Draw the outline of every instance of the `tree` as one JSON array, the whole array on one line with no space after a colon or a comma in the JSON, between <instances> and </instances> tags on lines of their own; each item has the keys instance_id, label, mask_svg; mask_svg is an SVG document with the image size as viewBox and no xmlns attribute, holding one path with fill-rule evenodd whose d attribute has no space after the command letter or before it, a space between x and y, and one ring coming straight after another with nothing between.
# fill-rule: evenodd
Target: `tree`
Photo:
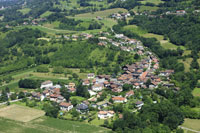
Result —
<instances>
[{"instance_id":1,"label":"tree","mask_svg":"<svg viewBox=\"0 0 200 133\"><path fill-rule=\"evenodd\" d=\"M83 86L82 83L78 83L80 84L77 86L76 94L77 96L81 96L87 98L89 98L90 94L89 94L87 86Z\"/></svg>"},{"instance_id":2,"label":"tree","mask_svg":"<svg viewBox=\"0 0 200 133\"><path fill-rule=\"evenodd\" d=\"M60 66L56 67L53 68L53 73L60 74L62 74L64 72L64 68Z\"/></svg>"},{"instance_id":3,"label":"tree","mask_svg":"<svg viewBox=\"0 0 200 133\"><path fill-rule=\"evenodd\" d=\"M58 104L54 103L50 104L45 104L43 108L46 113L44 114L51 117L57 118L59 111L60 108L59 108Z\"/></svg>"},{"instance_id":4,"label":"tree","mask_svg":"<svg viewBox=\"0 0 200 133\"><path fill-rule=\"evenodd\" d=\"M64 86L61 90L61 95L67 100L65 101L69 101L70 96L71 96L67 88L65 87Z\"/></svg>"},{"instance_id":5,"label":"tree","mask_svg":"<svg viewBox=\"0 0 200 133\"><path fill-rule=\"evenodd\" d=\"M134 55L134 59L136 59L136 60L140 58L140 57L137 53Z\"/></svg>"},{"instance_id":6,"label":"tree","mask_svg":"<svg viewBox=\"0 0 200 133\"><path fill-rule=\"evenodd\" d=\"M4 102L8 101L8 97L6 92L3 88L2 93L0 97L0 101Z\"/></svg>"},{"instance_id":7,"label":"tree","mask_svg":"<svg viewBox=\"0 0 200 133\"><path fill-rule=\"evenodd\" d=\"M40 66L37 68L37 72L48 73L49 71L50 70L46 67L44 66Z\"/></svg>"},{"instance_id":8,"label":"tree","mask_svg":"<svg viewBox=\"0 0 200 133\"><path fill-rule=\"evenodd\" d=\"M17 99L17 95L18 94L14 93L10 96L11 100L16 100Z\"/></svg>"},{"instance_id":9,"label":"tree","mask_svg":"<svg viewBox=\"0 0 200 133\"><path fill-rule=\"evenodd\" d=\"M123 88L123 92L124 91L132 90L133 88L134 87L130 84L124 84L122 88Z\"/></svg>"},{"instance_id":10,"label":"tree","mask_svg":"<svg viewBox=\"0 0 200 133\"><path fill-rule=\"evenodd\" d=\"M145 84L146 84L146 85L148 88L150 84L151 86L151 79L148 79Z\"/></svg>"},{"instance_id":11,"label":"tree","mask_svg":"<svg viewBox=\"0 0 200 133\"><path fill-rule=\"evenodd\" d=\"M73 108L71 112L73 118L76 117L80 116L78 115L80 114L76 111L77 110Z\"/></svg>"},{"instance_id":12,"label":"tree","mask_svg":"<svg viewBox=\"0 0 200 133\"><path fill-rule=\"evenodd\" d=\"M18 99L26 98L25 97L25 96L24 92L20 91L18 95Z\"/></svg>"},{"instance_id":13,"label":"tree","mask_svg":"<svg viewBox=\"0 0 200 133\"><path fill-rule=\"evenodd\" d=\"M72 76L73 78L78 79L79 76L75 73L73 73Z\"/></svg>"}]
</instances>

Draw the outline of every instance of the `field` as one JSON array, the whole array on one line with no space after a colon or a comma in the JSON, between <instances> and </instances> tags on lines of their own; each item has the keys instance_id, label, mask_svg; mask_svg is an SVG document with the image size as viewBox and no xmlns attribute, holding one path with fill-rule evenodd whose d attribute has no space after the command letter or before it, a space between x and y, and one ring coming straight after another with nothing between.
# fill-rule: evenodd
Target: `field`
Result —
<instances>
[{"instance_id":1,"label":"field","mask_svg":"<svg viewBox=\"0 0 200 133\"><path fill-rule=\"evenodd\" d=\"M200 88L195 88L192 92L193 96L200 96Z\"/></svg>"},{"instance_id":2,"label":"field","mask_svg":"<svg viewBox=\"0 0 200 133\"><path fill-rule=\"evenodd\" d=\"M30 12L31 9L29 8L25 8L20 10L19 11L24 15Z\"/></svg>"},{"instance_id":3,"label":"field","mask_svg":"<svg viewBox=\"0 0 200 133\"><path fill-rule=\"evenodd\" d=\"M94 18L98 16L103 17L107 17L112 14L114 13L123 12L129 12L125 9L121 8L113 8L115 9L110 9L102 11L95 12L93 13L87 13L81 14L74 16L77 18Z\"/></svg>"},{"instance_id":4,"label":"field","mask_svg":"<svg viewBox=\"0 0 200 133\"><path fill-rule=\"evenodd\" d=\"M19 122L6 119L0 118L0 128L1 132L10 133L76 133L98 133L109 132L110 130L96 126L91 125L73 121L56 119L54 118L45 117L41 117L41 118L34 120L30 122L24 123Z\"/></svg>"},{"instance_id":5,"label":"field","mask_svg":"<svg viewBox=\"0 0 200 133\"><path fill-rule=\"evenodd\" d=\"M8 119L14 120L22 122L28 122L32 120L40 117L44 115L45 113L43 111L30 108L18 105L13 105L15 104L8 106L0 109L0 117L2 117Z\"/></svg>"},{"instance_id":6,"label":"field","mask_svg":"<svg viewBox=\"0 0 200 133\"><path fill-rule=\"evenodd\" d=\"M159 3L163 3L163 1L161 0L145 0L141 1L142 4L146 4L148 1L148 3L152 3L156 5L161 4Z\"/></svg>"},{"instance_id":7,"label":"field","mask_svg":"<svg viewBox=\"0 0 200 133\"><path fill-rule=\"evenodd\" d=\"M179 60L180 62L184 64L185 70L187 72L191 71L190 70L190 65L192 61L192 58L187 58L183 61L184 60Z\"/></svg>"},{"instance_id":8,"label":"field","mask_svg":"<svg viewBox=\"0 0 200 133\"><path fill-rule=\"evenodd\" d=\"M47 11L41 15L39 16L42 18L46 17L53 13L54 12Z\"/></svg>"},{"instance_id":9,"label":"field","mask_svg":"<svg viewBox=\"0 0 200 133\"><path fill-rule=\"evenodd\" d=\"M200 125L199 127L200 123L200 120L196 119L185 119L183 125L181 125L181 126L191 129L198 131L200 131Z\"/></svg>"},{"instance_id":10,"label":"field","mask_svg":"<svg viewBox=\"0 0 200 133\"><path fill-rule=\"evenodd\" d=\"M137 12L150 11L155 11L159 8L155 6L154 7L152 6L147 6L141 5L143 6L137 6L131 10L135 11L133 12Z\"/></svg>"}]
</instances>

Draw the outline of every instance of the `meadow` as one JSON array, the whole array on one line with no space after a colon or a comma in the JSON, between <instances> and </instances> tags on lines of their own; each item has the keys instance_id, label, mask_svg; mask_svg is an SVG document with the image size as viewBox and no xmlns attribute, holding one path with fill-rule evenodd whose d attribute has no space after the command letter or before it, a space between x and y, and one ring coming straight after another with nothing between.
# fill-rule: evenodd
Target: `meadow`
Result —
<instances>
[{"instance_id":1,"label":"meadow","mask_svg":"<svg viewBox=\"0 0 200 133\"><path fill-rule=\"evenodd\" d=\"M64 120L46 117L47 116L44 116L42 117L26 123L25 124L20 122L15 121L2 118L0 118L0 128L1 132L10 133L76 133L94 133L111 132L110 130L100 127L87 124L79 122L74 121Z\"/></svg>"},{"instance_id":2,"label":"meadow","mask_svg":"<svg viewBox=\"0 0 200 133\"><path fill-rule=\"evenodd\" d=\"M142 4L146 4L148 1L148 3L152 3L156 5L161 4L159 3L163 3L163 1L161 0L145 0L141 1Z\"/></svg>"},{"instance_id":3,"label":"meadow","mask_svg":"<svg viewBox=\"0 0 200 133\"><path fill-rule=\"evenodd\" d=\"M200 123L200 120L196 119L185 119L183 124L181 126L195 130L200 132L200 125L199 127Z\"/></svg>"},{"instance_id":4,"label":"meadow","mask_svg":"<svg viewBox=\"0 0 200 133\"><path fill-rule=\"evenodd\" d=\"M23 122L28 122L34 119L38 118L42 116L44 116L45 112L43 111L31 108L18 105L14 104L9 106L8 106L0 109L0 117L3 117L4 118L13 120Z\"/></svg>"}]
</instances>

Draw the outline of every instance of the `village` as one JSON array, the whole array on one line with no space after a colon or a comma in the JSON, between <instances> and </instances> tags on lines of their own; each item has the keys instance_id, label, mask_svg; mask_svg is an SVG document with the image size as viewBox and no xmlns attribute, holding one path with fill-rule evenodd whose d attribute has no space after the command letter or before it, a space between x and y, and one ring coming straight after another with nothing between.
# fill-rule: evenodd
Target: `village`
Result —
<instances>
[{"instance_id":1,"label":"village","mask_svg":"<svg viewBox=\"0 0 200 133\"><path fill-rule=\"evenodd\" d=\"M61 91L62 87L66 88L71 95L76 96L77 84L72 82L63 86L56 84L49 80L42 83L40 88L43 92L32 92L32 98L41 101L46 100L58 103L60 107L61 115L65 114L66 112L70 112L70 110L74 109L82 115L84 116L90 112L90 110L96 110L98 119L107 119L115 116L117 112L112 109L115 104L121 104L125 105L130 103L134 101L132 109L135 112L141 109L144 104L145 104L141 95L139 98L135 97L135 93L139 90L148 89L153 90L161 86L168 88L172 88L175 90L177 89L173 83L170 83L170 75L175 72L172 70L165 70L158 72L159 66L159 59L149 51L145 51L145 49L142 45L141 42L134 39L130 39L122 34L115 34L115 38L119 40L115 41L104 36L97 38L101 41L97 45L104 46L110 44L120 48L121 49L129 52L133 51L144 57L138 62L128 65L128 64L122 67L123 73L114 78L112 75L95 75L95 73L90 73L87 75L87 79L82 79L81 84L86 87L90 95L88 99L81 100L76 105L70 100L66 100L62 95ZM81 34L87 39L93 36L88 34ZM153 101L155 104L159 101ZM75 38L78 36L72 36ZM134 45L134 48L130 47Z\"/></svg>"},{"instance_id":2,"label":"village","mask_svg":"<svg viewBox=\"0 0 200 133\"><path fill-rule=\"evenodd\" d=\"M114 34L114 36L107 32L101 32L95 37L98 37L99 43L96 44L100 46L106 47L110 45L120 48L120 50L128 52L132 52L141 56L140 60L131 64L127 64L121 68L123 72L116 76L110 75L97 75L94 73L88 73L86 79L82 79L81 85L85 87L89 95L87 98L83 97L77 96L77 92L78 82L70 82L67 84L62 85L49 80L41 83L39 90L30 92L24 91L25 96L29 98L30 101L35 100L39 102L44 102L48 101L58 103L60 110L60 117L68 116L69 114L73 114L74 111L78 112L83 118L92 112L95 114L98 119L108 119L113 118L117 116L122 117L120 113L116 111L115 107L122 104L130 109L134 112L140 110L145 103L141 94L135 94L145 89L152 91L161 86L167 88L178 90L173 83L170 82L170 75L174 73L174 70L159 70L159 60L153 53L149 51L142 45L141 41L135 39L131 39L122 34ZM79 38L86 39L93 38L95 35L84 33L78 35L72 35L70 39L75 41ZM76 101L70 98L66 99L62 91L63 87L64 89L70 96L68 97L77 97ZM158 101L154 99L152 102L156 104ZM63 38L69 39L68 35Z\"/></svg>"}]
</instances>

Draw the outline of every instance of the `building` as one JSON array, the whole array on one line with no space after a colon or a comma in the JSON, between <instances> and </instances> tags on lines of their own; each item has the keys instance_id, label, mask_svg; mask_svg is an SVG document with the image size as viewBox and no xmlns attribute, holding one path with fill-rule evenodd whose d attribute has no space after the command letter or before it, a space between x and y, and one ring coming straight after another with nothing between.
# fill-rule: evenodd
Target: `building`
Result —
<instances>
[{"instance_id":1,"label":"building","mask_svg":"<svg viewBox=\"0 0 200 133\"><path fill-rule=\"evenodd\" d=\"M73 107L74 106L70 103L62 102L59 104L61 110L64 111L68 111L72 109Z\"/></svg>"},{"instance_id":2,"label":"building","mask_svg":"<svg viewBox=\"0 0 200 133\"><path fill-rule=\"evenodd\" d=\"M115 111L99 111L98 114L98 118L103 119L105 119L113 117L115 113L113 112Z\"/></svg>"},{"instance_id":3,"label":"building","mask_svg":"<svg viewBox=\"0 0 200 133\"><path fill-rule=\"evenodd\" d=\"M44 88L48 88L53 86L53 82L49 80L47 81L46 81L42 83L40 88L43 89Z\"/></svg>"},{"instance_id":4,"label":"building","mask_svg":"<svg viewBox=\"0 0 200 133\"><path fill-rule=\"evenodd\" d=\"M123 103L127 102L127 99L123 97L117 96L115 97L112 98L112 99L114 103Z\"/></svg>"},{"instance_id":5,"label":"building","mask_svg":"<svg viewBox=\"0 0 200 133\"><path fill-rule=\"evenodd\" d=\"M95 91L102 91L102 90L104 86L103 84L96 84L92 86L92 90Z\"/></svg>"},{"instance_id":6,"label":"building","mask_svg":"<svg viewBox=\"0 0 200 133\"><path fill-rule=\"evenodd\" d=\"M81 113L84 113L89 111L88 105L87 105L83 103L79 104L78 104L76 108L77 111Z\"/></svg>"}]
</instances>

